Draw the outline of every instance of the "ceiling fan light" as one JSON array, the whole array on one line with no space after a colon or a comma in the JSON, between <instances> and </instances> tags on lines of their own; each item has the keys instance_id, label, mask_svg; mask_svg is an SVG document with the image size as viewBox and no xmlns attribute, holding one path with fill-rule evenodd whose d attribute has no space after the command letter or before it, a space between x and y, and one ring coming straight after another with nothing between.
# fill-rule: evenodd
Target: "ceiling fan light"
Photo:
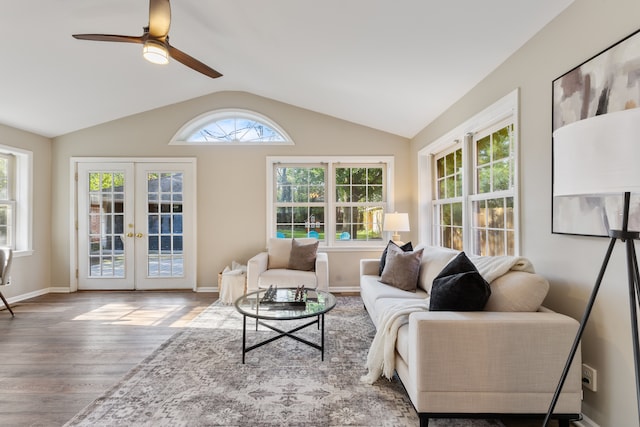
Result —
<instances>
[{"instance_id":1,"label":"ceiling fan light","mask_svg":"<svg viewBox=\"0 0 640 427\"><path fill-rule=\"evenodd\" d=\"M144 43L143 50L143 57L148 61L155 64L168 64L169 60L168 59L169 55L166 47L163 43L153 40L148 40Z\"/></svg>"}]
</instances>

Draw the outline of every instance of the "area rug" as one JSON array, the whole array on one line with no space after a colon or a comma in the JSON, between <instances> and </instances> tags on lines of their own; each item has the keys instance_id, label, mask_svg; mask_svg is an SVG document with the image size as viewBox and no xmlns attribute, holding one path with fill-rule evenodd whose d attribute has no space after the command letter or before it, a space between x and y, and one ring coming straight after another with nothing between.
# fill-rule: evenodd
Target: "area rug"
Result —
<instances>
[{"instance_id":1,"label":"area rug","mask_svg":"<svg viewBox=\"0 0 640 427\"><path fill-rule=\"evenodd\" d=\"M288 338L279 339L246 354L246 363L242 365L242 318L233 307L217 304L210 306L184 329L173 336L102 397L98 399L69 421L65 426L302 426L419 426L418 417L399 380L382 379L370 386L358 380L365 372L364 361L375 330L359 297L339 297L336 307L326 315L325 360L321 361L320 351ZM454 426L475 427L503 426L498 420L459 420L429 420L432 427ZM248 344L267 338L274 333L261 326L257 332L254 326L248 330ZM320 332L313 326L296 333L309 340L319 342Z\"/></svg>"}]
</instances>

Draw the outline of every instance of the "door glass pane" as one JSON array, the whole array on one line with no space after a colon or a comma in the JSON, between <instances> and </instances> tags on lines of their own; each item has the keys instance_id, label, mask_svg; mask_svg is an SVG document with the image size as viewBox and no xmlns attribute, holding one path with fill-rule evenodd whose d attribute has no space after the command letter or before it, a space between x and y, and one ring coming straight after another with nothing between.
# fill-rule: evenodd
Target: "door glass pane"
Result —
<instances>
[{"instance_id":1,"label":"door glass pane","mask_svg":"<svg viewBox=\"0 0 640 427\"><path fill-rule=\"evenodd\" d=\"M89 194L87 199L89 204L88 209L88 241L89 241L87 257L89 264L89 277L99 277L123 278L125 274L124 261L124 220L122 215L113 215L114 212L124 212L124 172L100 172L96 171L88 174L88 181Z\"/></svg>"},{"instance_id":2,"label":"door glass pane","mask_svg":"<svg viewBox=\"0 0 640 427\"><path fill-rule=\"evenodd\" d=\"M182 202L183 198L183 172L147 172L147 217L148 231L147 276L151 278L184 277L183 258L183 219L184 219Z\"/></svg>"}]
</instances>

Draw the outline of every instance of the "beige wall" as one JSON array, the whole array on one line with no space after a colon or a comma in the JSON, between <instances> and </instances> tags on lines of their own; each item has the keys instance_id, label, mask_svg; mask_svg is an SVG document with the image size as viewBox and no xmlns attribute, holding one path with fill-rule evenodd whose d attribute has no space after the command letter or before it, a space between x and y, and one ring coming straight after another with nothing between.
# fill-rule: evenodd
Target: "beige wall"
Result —
<instances>
[{"instance_id":1,"label":"beige wall","mask_svg":"<svg viewBox=\"0 0 640 427\"><path fill-rule=\"evenodd\" d=\"M0 125L0 144L31 151L33 155L33 227L32 232L33 254L14 258L11 274L11 285L2 289L2 292L10 301L12 297L30 295L32 296L48 292L50 287L51 231L50 211L51 203L51 187L50 183L51 171L51 141L47 138L6 126Z\"/></svg>"},{"instance_id":2,"label":"beige wall","mask_svg":"<svg viewBox=\"0 0 640 427\"><path fill-rule=\"evenodd\" d=\"M520 116L521 207L522 253L533 261L537 271L548 278L552 286L545 304L551 308L580 319L606 251L608 242L606 238L594 238L551 234L551 81L640 28L640 3L636 0L577 0L567 10L444 114L419 134L412 142L413 183L418 182L415 171L417 151L471 116L477 113L516 88L520 88ZM601 426L637 426L634 374L623 245L618 244L583 339L583 360L598 370L598 389L596 393L586 390L584 395L583 412Z\"/></svg>"},{"instance_id":3,"label":"beige wall","mask_svg":"<svg viewBox=\"0 0 640 427\"><path fill-rule=\"evenodd\" d=\"M69 219L69 161L71 157L94 156L136 156L145 157L186 156L197 157L198 249L197 283L199 287L217 286L217 273L234 260L244 263L253 255L264 248L266 243L266 201L265 196L266 156L278 156L393 155L398 165L408 165L409 141L403 138L242 92L222 92L133 116L55 138L53 158L53 225L54 253L52 279L56 286L69 286L70 240ZM186 122L207 111L229 107L253 110L267 116L280 125L294 140L296 146L238 147L169 146L168 142ZM358 260L363 256L377 255L380 251L372 253L330 252L330 282L332 288L358 287ZM410 173L405 167L398 167L395 176L396 209L408 209L410 205Z\"/></svg>"}]
</instances>

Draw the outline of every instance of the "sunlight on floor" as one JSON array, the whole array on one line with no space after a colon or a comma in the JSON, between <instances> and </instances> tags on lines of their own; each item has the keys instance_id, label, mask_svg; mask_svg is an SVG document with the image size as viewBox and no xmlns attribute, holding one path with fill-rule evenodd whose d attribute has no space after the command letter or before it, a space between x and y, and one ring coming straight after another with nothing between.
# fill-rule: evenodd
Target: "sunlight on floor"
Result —
<instances>
[{"instance_id":1,"label":"sunlight on floor","mask_svg":"<svg viewBox=\"0 0 640 427\"><path fill-rule=\"evenodd\" d=\"M104 324L142 326L153 326L162 325L168 321L172 321L170 327L179 327L186 326L190 320L197 316L203 309L194 309L176 320L172 318L176 312L184 309L184 305L154 305L140 306L135 304L119 303L111 303L104 305L89 312L75 317L73 320L82 321L100 321Z\"/></svg>"}]
</instances>

